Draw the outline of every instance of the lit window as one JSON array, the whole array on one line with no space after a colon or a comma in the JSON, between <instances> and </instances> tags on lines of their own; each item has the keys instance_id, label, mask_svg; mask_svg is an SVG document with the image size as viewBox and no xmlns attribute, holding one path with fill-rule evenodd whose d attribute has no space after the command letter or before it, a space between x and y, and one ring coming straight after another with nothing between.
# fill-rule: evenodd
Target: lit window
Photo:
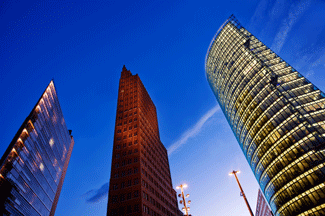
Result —
<instances>
[{"instance_id":1,"label":"lit window","mask_svg":"<svg viewBox=\"0 0 325 216\"><path fill-rule=\"evenodd\" d=\"M52 147L54 144L54 139L52 137L49 141L50 146Z\"/></svg>"},{"instance_id":2,"label":"lit window","mask_svg":"<svg viewBox=\"0 0 325 216\"><path fill-rule=\"evenodd\" d=\"M42 164L41 162L39 167L41 171L44 171L44 167L43 162Z\"/></svg>"}]
</instances>

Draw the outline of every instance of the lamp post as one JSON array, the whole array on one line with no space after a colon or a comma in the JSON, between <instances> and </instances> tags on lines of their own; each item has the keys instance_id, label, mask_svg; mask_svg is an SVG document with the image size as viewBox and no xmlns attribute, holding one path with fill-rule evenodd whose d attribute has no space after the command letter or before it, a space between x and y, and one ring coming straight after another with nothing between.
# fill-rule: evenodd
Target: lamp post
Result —
<instances>
[{"instance_id":1,"label":"lamp post","mask_svg":"<svg viewBox=\"0 0 325 216\"><path fill-rule=\"evenodd\" d=\"M237 175L237 173L240 173L240 171L236 171L234 170L230 173L228 174L230 175L234 175L238 184L239 187L241 191L241 195L242 195L249 210L251 216L254 216L250 206L246 197L239 181Z\"/></svg>"},{"instance_id":2,"label":"lamp post","mask_svg":"<svg viewBox=\"0 0 325 216\"><path fill-rule=\"evenodd\" d=\"M187 188L187 185L185 184L179 186L177 186L176 189L181 189L181 194L178 194L178 197L182 198L182 200L180 200L180 204L182 204L185 206L181 209L184 211L185 211L185 216L191 216L188 213L188 212L190 209L190 207L186 207L188 206L186 204L190 205L189 204L192 202L190 200L186 203L185 198L187 198L189 197L189 194L186 195L186 197L184 196L184 192L183 188Z\"/></svg>"}]
</instances>

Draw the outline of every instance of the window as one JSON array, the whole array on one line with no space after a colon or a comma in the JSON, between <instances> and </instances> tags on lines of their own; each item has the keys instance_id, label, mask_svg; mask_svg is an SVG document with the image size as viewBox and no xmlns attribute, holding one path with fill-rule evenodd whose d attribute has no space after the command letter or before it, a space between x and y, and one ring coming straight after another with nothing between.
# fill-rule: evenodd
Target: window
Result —
<instances>
[{"instance_id":1,"label":"window","mask_svg":"<svg viewBox=\"0 0 325 216\"><path fill-rule=\"evenodd\" d=\"M121 184L121 188L125 188L125 182L122 182Z\"/></svg>"},{"instance_id":2,"label":"window","mask_svg":"<svg viewBox=\"0 0 325 216\"><path fill-rule=\"evenodd\" d=\"M135 192L134 190L134 197L138 197L139 195L139 193L137 189Z\"/></svg>"},{"instance_id":3,"label":"window","mask_svg":"<svg viewBox=\"0 0 325 216\"><path fill-rule=\"evenodd\" d=\"M112 203L116 203L118 201L118 197L119 196L115 195L113 196L112 197Z\"/></svg>"},{"instance_id":4,"label":"window","mask_svg":"<svg viewBox=\"0 0 325 216\"><path fill-rule=\"evenodd\" d=\"M139 180L140 179L136 178L134 180L134 185L135 185L139 184Z\"/></svg>"},{"instance_id":5,"label":"window","mask_svg":"<svg viewBox=\"0 0 325 216\"><path fill-rule=\"evenodd\" d=\"M118 168L119 167L119 163L115 163L115 168Z\"/></svg>"},{"instance_id":6,"label":"window","mask_svg":"<svg viewBox=\"0 0 325 216\"><path fill-rule=\"evenodd\" d=\"M129 142L129 146L132 146L132 142Z\"/></svg>"},{"instance_id":7,"label":"window","mask_svg":"<svg viewBox=\"0 0 325 216\"><path fill-rule=\"evenodd\" d=\"M132 185L132 180L129 180L128 179L127 184L128 187Z\"/></svg>"},{"instance_id":8,"label":"window","mask_svg":"<svg viewBox=\"0 0 325 216\"><path fill-rule=\"evenodd\" d=\"M134 158L134 162L138 162L138 158ZM136 148L135 150L137 150Z\"/></svg>"},{"instance_id":9,"label":"window","mask_svg":"<svg viewBox=\"0 0 325 216\"><path fill-rule=\"evenodd\" d=\"M131 199L131 193L128 193L127 196L127 200Z\"/></svg>"},{"instance_id":10,"label":"window","mask_svg":"<svg viewBox=\"0 0 325 216\"><path fill-rule=\"evenodd\" d=\"M139 212L140 211L139 204L136 204L134 207L134 212ZM137 191L136 190L136 192L137 192Z\"/></svg>"},{"instance_id":11,"label":"window","mask_svg":"<svg viewBox=\"0 0 325 216\"><path fill-rule=\"evenodd\" d=\"M114 178L118 178L119 176L118 172L117 174L116 172L114 175Z\"/></svg>"},{"instance_id":12,"label":"window","mask_svg":"<svg viewBox=\"0 0 325 216\"><path fill-rule=\"evenodd\" d=\"M124 130L124 133L127 129L128 128L124 128L123 132Z\"/></svg>"},{"instance_id":13,"label":"window","mask_svg":"<svg viewBox=\"0 0 325 216\"><path fill-rule=\"evenodd\" d=\"M121 130L118 130L117 133L121 133Z\"/></svg>"},{"instance_id":14,"label":"window","mask_svg":"<svg viewBox=\"0 0 325 216\"><path fill-rule=\"evenodd\" d=\"M133 213L132 212L132 206L128 205L127 208L127 214ZM131 197L130 198L131 200Z\"/></svg>"},{"instance_id":15,"label":"window","mask_svg":"<svg viewBox=\"0 0 325 216\"><path fill-rule=\"evenodd\" d=\"M124 201L125 199L125 194L121 194L120 197L120 201Z\"/></svg>"},{"instance_id":16,"label":"window","mask_svg":"<svg viewBox=\"0 0 325 216\"><path fill-rule=\"evenodd\" d=\"M134 168L134 173L137 173L138 172L138 168Z\"/></svg>"},{"instance_id":17,"label":"window","mask_svg":"<svg viewBox=\"0 0 325 216\"><path fill-rule=\"evenodd\" d=\"M117 190L118 189L118 185L116 184L113 185L113 190Z\"/></svg>"},{"instance_id":18,"label":"window","mask_svg":"<svg viewBox=\"0 0 325 216\"><path fill-rule=\"evenodd\" d=\"M145 205L143 205L143 211L148 214L149 214L149 208Z\"/></svg>"}]
</instances>

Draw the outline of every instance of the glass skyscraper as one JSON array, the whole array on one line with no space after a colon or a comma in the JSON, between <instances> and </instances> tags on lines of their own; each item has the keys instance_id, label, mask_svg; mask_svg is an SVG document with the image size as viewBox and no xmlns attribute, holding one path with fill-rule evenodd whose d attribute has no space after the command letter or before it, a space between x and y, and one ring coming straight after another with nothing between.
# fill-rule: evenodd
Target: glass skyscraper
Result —
<instances>
[{"instance_id":1,"label":"glass skyscraper","mask_svg":"<svg viewBox=\"0 0 325 216\"><path fill-rule=\"evenodd\" d=\"M23 215L37 216L54 215L73 147L74 141L70 130L68 132L59 103L53 81L51 81L39 100L19 129L0 161L0 215L12 215L16 216Z\"/></svg>"},{"instance_id":2,"label":"glass skyscraper","mask_svg":"<svg viewBox=\"0 0 325 216\"><path fill-rule=\"evenodd\" d=\"M325 215L325 151L324 135L325 123L325 94L321 91L242 26L232 15L218 30L209 47L205 63L207 80L214 93L261 188L275 215Z\"/></svg>"}]
</instances>

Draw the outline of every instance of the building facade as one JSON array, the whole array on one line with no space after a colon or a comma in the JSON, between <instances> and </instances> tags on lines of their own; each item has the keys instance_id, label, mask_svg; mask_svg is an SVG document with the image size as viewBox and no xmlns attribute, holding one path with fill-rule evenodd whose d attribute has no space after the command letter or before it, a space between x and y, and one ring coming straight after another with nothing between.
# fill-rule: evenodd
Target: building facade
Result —
<instances>
[{"instance_id":1,"label":"building facade","mask_svg":"<svg viewBox=\"0 0 325 216\"><path fill-rule=\"evenodd\" d=\"M206 58L205 66L207 80L218 101L257 180L272 210L275 215L325 215L325 165L324 139L325 119L325 102L324 93L316 87L242 26L232 15L219 29L210 44Z\"/></svg>"},{"instance_id":2,"label":"building facade","mask_svg":"<svg viewBox=\"0 0 325 216\"><path fill-rule=\"evenodd\" d=\"M178 209L176 193L172 186L167 150L161 142L159 134L156 108L140 79L138 75L133 75L124 66L122 70L119 87L115 129L111 172L107 215L154 215L158 216L167 215L177 215Z\"/></svg>"},{"instance_id":3,"label":"building facade","mask_svg":"<svg viewBox=\"0 0 325 216\"><path fill-rule=\"evenodd\" d=\"M258 190L258 196L257 200L256 211L255 216L272 216L272 213L261 191L262 190Z\"/></svg>"},{"instance_id":4,"label":"building facade","mask_svg":"<svg viewBox=\"0 0 325 216\"><path fill-rule=\"evenodd\" d=\"M39 100L23 123L2 157L0 163L0 215L13 215L17 216L22 215L54 215L73 147L74 141L71 135L71 131L68 131L62 113L53 81L51 81Z\"/></svg>"}]
</instances>

